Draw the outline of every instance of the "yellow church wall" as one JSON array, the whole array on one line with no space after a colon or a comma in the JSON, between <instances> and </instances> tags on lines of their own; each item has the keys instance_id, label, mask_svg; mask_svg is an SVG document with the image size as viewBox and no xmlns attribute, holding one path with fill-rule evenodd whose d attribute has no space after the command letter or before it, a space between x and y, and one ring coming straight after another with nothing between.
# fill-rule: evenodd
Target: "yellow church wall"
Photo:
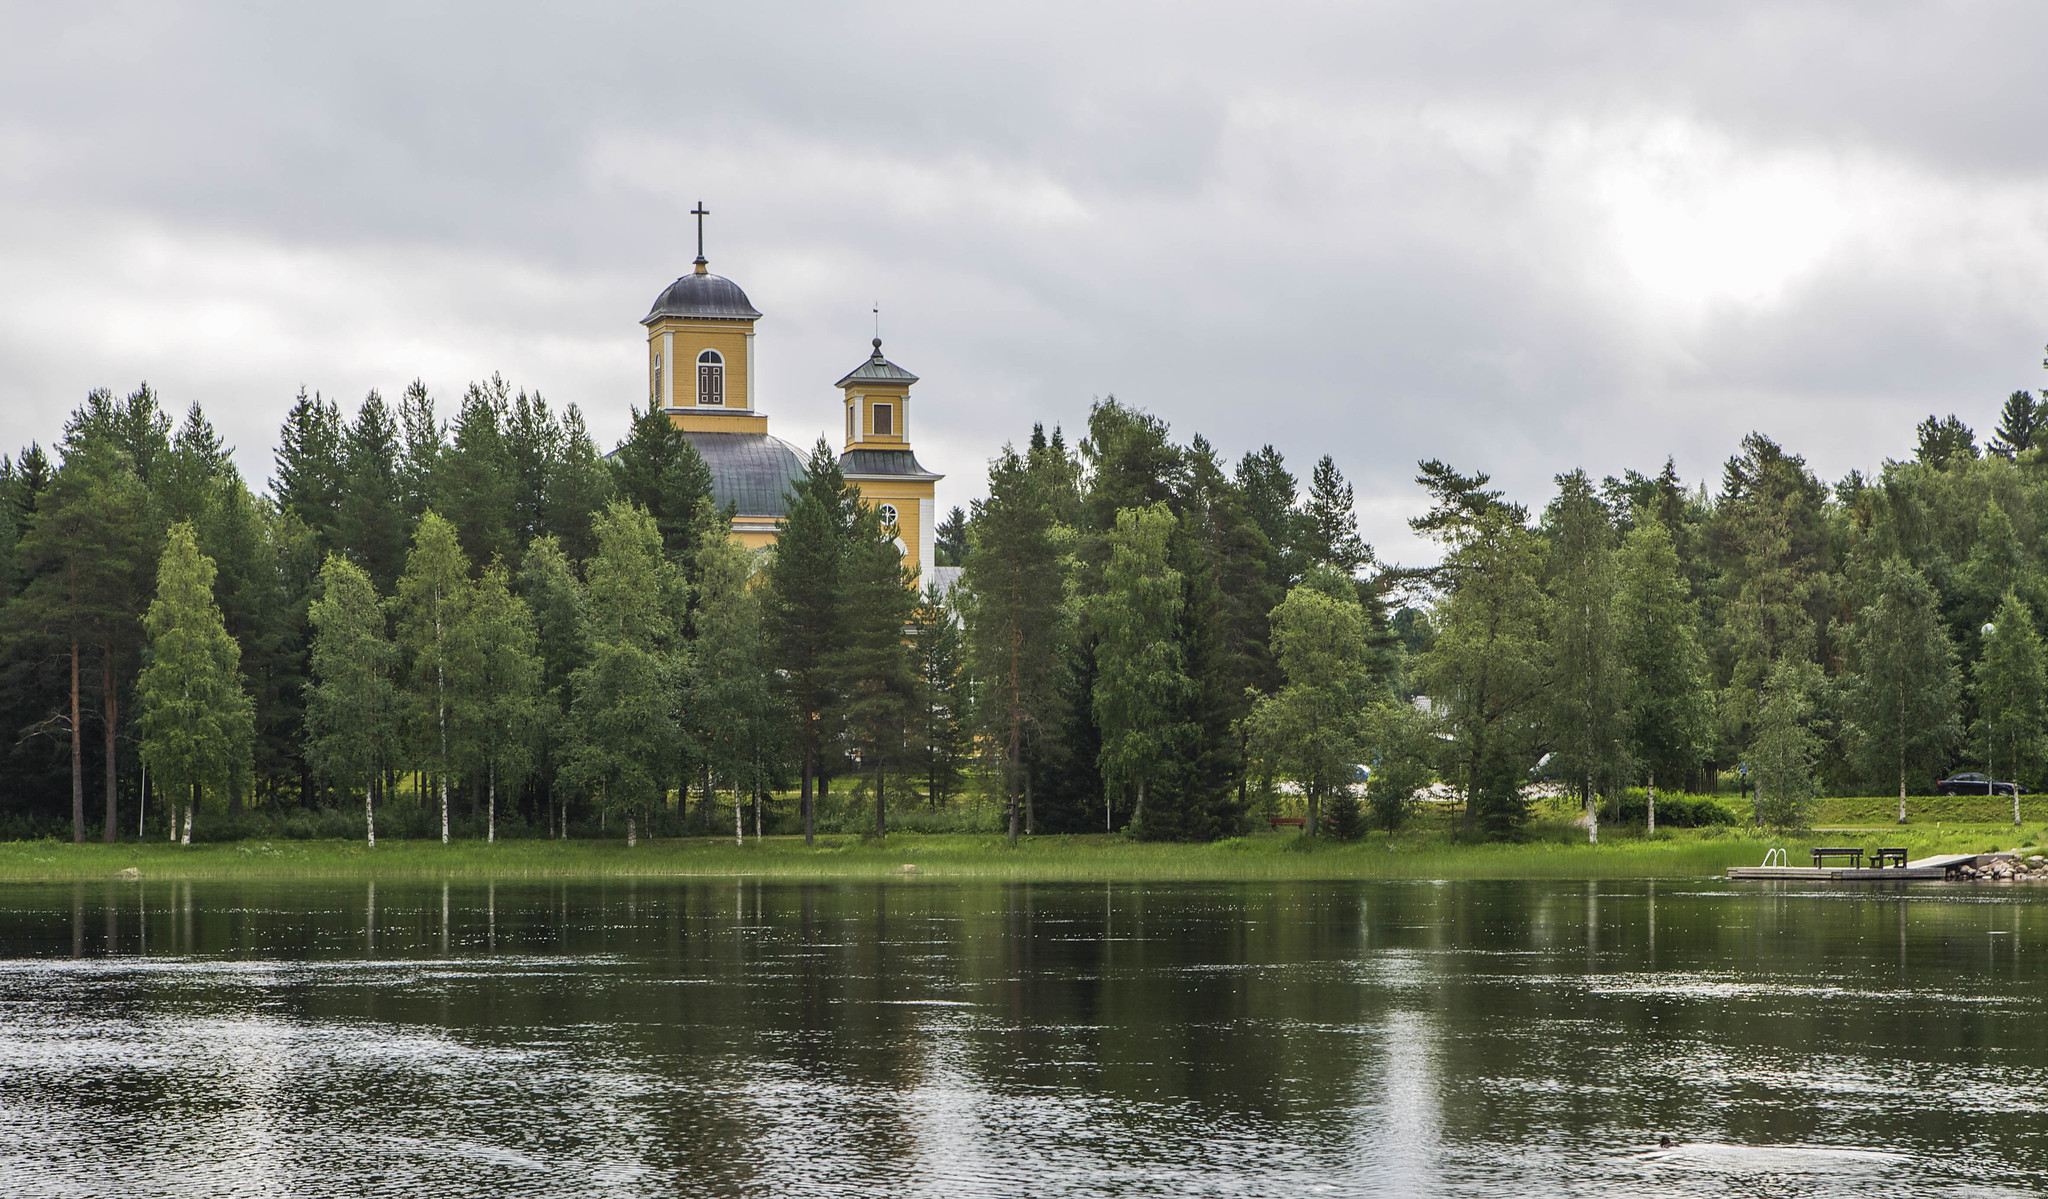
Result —
<instances>
[{"instance_id":1,"label":"yellow church wall","mask_svg":"<svg viewBox=\"0 0 2048 1199\"><path fill-rule=\"evenodd\" d=\"M855 414L859 427L860 441L848 436L845 442L845 449L863 448L902 448L908 444L905 434L908 395L905 391L890 392L878 390L862 393L863 399L848 398L844 406L846 414ZM879 435L874 432L874 406L877 402L892 405L892 434Z\"/></svg>"},{"instance_id":2,"label":"yellow church wall","mask_svg":"<svg viewBox=\"0 0 2048 1199\"><path fill-rule=\"evenodd\" d=\"M697 408L697 356L705 349L717 350L724 359L726 408L748 410L748 388L751 365L748 342L752 322L687 321L672 318L659 321L649 328L647 370L651 389L656 355L663 353L664 342L672 342L674 362L664 360L663 407Z\"/></svg>"},{"instance_id":3,"label":"yellow church wall","mask_svg":"<svg viewBox=\"0 0 2048 1199\"><path fill-rule=\"evenodd\" d=\"M858 477L849 479L858 489L864 502L873 509L887 502L898 509L898 535L906 546L905 563L922 571L924 545L935 522L935 485L932 481Z\"/></svg>"}]
</instances>

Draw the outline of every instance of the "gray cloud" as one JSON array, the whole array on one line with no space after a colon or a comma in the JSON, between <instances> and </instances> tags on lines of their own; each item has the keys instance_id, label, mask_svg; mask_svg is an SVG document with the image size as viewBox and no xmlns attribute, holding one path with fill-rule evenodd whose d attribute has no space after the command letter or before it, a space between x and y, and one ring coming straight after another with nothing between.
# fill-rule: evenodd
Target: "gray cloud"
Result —
<instances>
[{"instance_id":1,"label":"gray cloud","mask_svg":"<svg viewBox=\"0 0 2048 1199\"><path fill-rule=\"evenodd\" d=\"M860 358L878 300L891 356L921 373L918 441L955 502L975 495L986 456L1039 419L1078 430L1092 397L1113 392L1234 453L1271 440L1301 469L1328 451L1357 482L1366 530L1390 557L1422 556L1405 532L1414 459L1440 455L1540 502L1558 469L1654 469L1670 453L1690 478L1711 477L1743 431L1763 427L1833 476L1905 452L1918 416L1955 410L1984 429L2006 390L2035 385L2048 328L2048 123L2034 59L2048 26L2037 6L1900 4L1199 6L1190 4L763 6L179 6L7 6L0 64L0 446L47 438L86 389L152 379L174 406L201 401L260 480L284 405L301 384L350 401L421 375L443 397L493 370L585 409L601 438L616 438L641 390L637 317L691 256L686 208L701 196L713 210L711 255L761 306L764 396L778 433L800 443L837 425L831 381Z\"/></svg>"}]
</instances>

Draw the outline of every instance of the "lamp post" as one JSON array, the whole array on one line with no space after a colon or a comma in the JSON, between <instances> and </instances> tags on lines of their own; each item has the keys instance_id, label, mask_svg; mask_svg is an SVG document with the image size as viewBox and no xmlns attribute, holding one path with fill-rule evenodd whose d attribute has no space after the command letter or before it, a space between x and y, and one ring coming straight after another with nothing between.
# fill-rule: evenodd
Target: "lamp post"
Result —
<instances>
[{"instance_id":1,"label":"lamp post","mask_svg":"<svg viewBox=\"0 0 2048 1199\"><path fill-rule=\"evenodd\" d=\"M1987 712L1986 717L1987 741L1987 796L1995 794L1995 773L1992 768L1994 737L1994 723ZM2012 789L2014 808L2013 824L2018 827L2020 822L2019 790L2015 779ZM1995 623L1987 622L1982 626L1980 633L1987 642L1997 633Z\"/></svg>"}]
</instances>

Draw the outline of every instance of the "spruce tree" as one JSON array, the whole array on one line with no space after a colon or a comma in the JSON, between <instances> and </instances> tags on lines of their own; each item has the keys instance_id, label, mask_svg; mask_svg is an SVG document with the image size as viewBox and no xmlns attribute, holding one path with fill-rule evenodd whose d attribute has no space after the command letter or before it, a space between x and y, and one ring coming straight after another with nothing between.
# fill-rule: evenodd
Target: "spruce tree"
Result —
<instances>
[{"instance_id":1,"label":"spruce tree","mask_svg":"<svg viewBox=\"0 0 2048 1199\"><path fill-rule=\"evenodd\" d=\"M1856 669L1848 688L1849 712L1866 773L1877 778L1892 776L1898 785L1898 822L1907 821L1907 771L1937 771L1959 732L1957 713L1959 690L1954 650L1940 619L1937 595L1922 575L1901 557L1893 556L1880 563L1850 634L1850 655Z\"/></svg>"},{"instance_id":2,"label":"spruce tree","mask_svg":"<svg viewBox=\"0 0 2048 1199\"><path fill-rule=\"evenodd\" d=\"M535 739L539 756L538 775L551 826L566 836L568 790L555 787L557 768L569 738L573 676L588 662L588 643L585 622L585 598L573 566L559 542L551 535L535 539L523 558L519 576L519 593L533 615L540 668L539 691L544 733Z\"/></svg>"},{"instance_id":3,"label":"spruce tree","mask_svg":"<svg viewBox=\"0 0 2048 1199\"><path fill-rule=\"evenodd\" d=\"M1526 512L1485 488L1486 475L1462 475L1440 462L1423 462L1420 480L1433 496L1432 510L1410 522L1412 528L1439 541L1447 550L1442 564L1427 575L1443 593L1434 616L1435 639L1416 665L1417 678L1444 720L1444 776L1466 794L1463 830L1501 835L1517 827L1528 815L1522 787L1534 762L1542 689L1543 543L1524 523Z\"/></svg>"},{"instance_id":4,"label":"spruce tree","mask_svg":"<svg viewBox=\"0 0 2048 1199\"><path fill-rule=\"evenodd\" d=\"M390 594L403 567L409 522L401 476L401 451L398 425L379 392L370 390L344 437L344 469L347 482L337 520L337 547L364 570L380 594Z\"/></svg>"},{"instance_id":5,"label":"spruce tree","mask_svg":"<svg viewBox=\"0 0 2048 1199\"><path fill-rule=\"evenodd\" d=\"M911 737L915 760L925 781L929 805L935 810L947 803L959 789L963 772L973 746L965 671L965 645L957 611L947 594L935 582L928 585L918 599L910 624L917 686L912 708Z\"/></svg>"},{"instance_id":6,"label":"spruce tree","mask_svg":"<svg viewBox=\"0 0 2048 1199\"><path fill-rule=\"evenodd\" d=\"M535 538L550 531L548 490L562 452L562 432L541 395L520 390L504 414L503 447L511 490L511 538L518 554Z\"/></svg>"},{"instance_id":7,"label":"spruce tree","mask_svg":"<svg viewBox=\"0 0 2048 1199\"><path fill-rule=\"evenodd\" d=\"M2009 394L2001 411L2000 422L1988 447L1989 452L2010 459L2032 448L2040 436L2043 425L2042 406L2029 391L2017 390Z\"/></svg>"},{"instance_id":8,"label":"spruce tree","mask_svg":"<svg viewBox=\"0 0 2048 1199\"><path fill-rule=\"evenodd\" d=\"M1248 514L1264 533L1272 555L1270 582L1275 595L1282 595L1300 579L1304 569L1301 558L1302 514L1297 507L1297 479L1286 469L1283 456L1269 444L1256 452L1244 455L1237 464L1234 478Z\"/></svg>"},{"instance_id":9,"label":"spruce tree","mask_svg":"<svg viewBox=\"0 0 2048 1199\"><path fill-rule=\"evenodd\" d=\"M343 464L342 423L337 406L315 394L309 397L302 388L287 415L276 454L277 475L272 482L272 494L280 507L316 533L323 551L334 545L340 503L346 482Z\"/></svg>"},{"instance_id":10,"label":"spruce tree","mask_svg":"<svg viewBox=\"0 0 2048 1199\"><path fill-rule=\"evenodd\" d=\"M454 766L453 745L469 705L478 699L476 688L475 639L469 627L473 595L468 563L451 524L430 509L421 520L394 596L397 636L405 667L402 699L414 763L432 778L438 799L442 843L449 841L448 791Z\"/></svg>"},{"instance_id":11,"label":"spruce tree","mask_svg":"<svg viewBox=\"0 0 2048 1199\"><path fill-rule=\"evenodd\" d=\"M989 462L989 498L975 502L970 530L971 548L962 576L968 658L983 695L977 711L1002 764L1009 840L1014 844L1022 828L1021 785L1026 737L1055 710L1057 695L1053 685L1059 661L1061 608L1064 596L1063 540L1043 475L1007 444L1002 454Z\"/></svg>"},{"instance_id":12,"label":"spruce tree","mask_svg":"<svg viewBox=\"0 0 2048 1199\"><path fill-rule=\"evenodd\" d=\"M1812 663L1788 656L1772 665L1765 677L1749 759L1754 787L1753 809L1758 825L1781 830L1807 827L1817 792L1814 768L1822 746L1811 725L1814 714L1812 696L1819 683L1819 668Z\"/></svg>"},{"instance_id":13,"label":"spruce tree","mask_svg":"<svg viewBox=\"0 0 2048 1199\"><path fill-rule=\"evenodd\" d=\"M1354 576L1372 560L1372 550L1358 535L1353 489L1337 468L1331 456L1325 454L1317 463L1312 473L1310 491L1303 505L1300 542L1305 566L1327 565L1347 576Z\"/></svg>"},{"instance_id":14,"label":"spruce tree","mask_svg":"<svg viewBox=\"0 0 2048 1199\"><path fill-rule=\"evenodd\" d=\"M910 710L917 684L910 648L904 639L915 609L917 594L911 585L914 578L895 545L893 526L883 524L873 508L862 502L845 539L839 577L842 608L839 640L826 656L834 700L828 716L875 785L875 836L886 836L886 786L889 773L907 761Z\"/></svg>"},{"instance_id":15,"label":"spruce tree","mask_svg":"<svg viewBox=\"0 0 2048 1199\"><path fill-rule=\"evenodd\" d=\"M709 506L712 482L709 468L680 428L662 411L652 408L643 414L635 407L630 435L616 450L611 461L617 495L649 512L661 534L666 553L677 563L688 561L697 547L704 520L700 507Z\"/></svg>"},{"instance_id":16,"label":"spruce tree","mask_svg":"<svg viewBox=\"0 0 2048 1199\"><path fill-rule=\"evenodd\" d=\"M437 416L434 401L421 380L415 379L408 386L400 400L398 418L403 440L398 466L398 484L407 524L412 527L437 503L440 467L446 448L445 428Z\"/></svg>"},{"instance_id":17,"label":"spruce tree","mask_svg":"<svg viewBox=\"0 0 2048 1199\"><path fill-rule=\"evenodd\" d=\"M435 509L454 526L463 549L472 563L483 563L517 552L513 530L516 482L505 443L504 425L509 409L508 383L496 374L486 383L472 383L463 397L452 431L452 440L438 463L435 488Z\"/></svg>"},{"instance_id":18,"label":"spruce tree","mask_svg":"<svg viewBox=\"0 0 2048 1199\"><path fill-rule=\"evenodd\" d=\"M573 403L565 408L561 421L560 452L549 464L544 500L544 523L546 531L559 539L563 552L573 560L583 560L595 552L593 517L604 510L615 492L612 472L588 434L582 414Z\"/></svg>"},{"instance_id":19,"label":"spruce tree","mask_svg":"<svg viewBox=\"0 0 2048 1199\"><path fill-rule=\"evenodd\" d=\"M629 846L636 843L639 817L652 811L664 796L678 740L673 692L677 668L672 598L682 583L665 559L663 543L653 518L635 506L615 500L596 521L597 553L586 563L588 660L571 678L570 738L564 750L561 774L564 785L592 798L602 811L625 818Z\"/></svg>"},{"instance_id":20,"label":"spruce tree","mask_svg":"<svg viewBox=\"0 0 2048 1199\"><path fill-rule=\"evenodd\" d=\"M312 606L311 676L306 697L306 755L316 774L343 796L361 791L367 844L375 847L375 795L377 779L394 759L396 747L396 694L392 677L398 652L386 633L384 608L367 573L345 557L331 554L320 574L320 595Z\"/></svg>"},{"instance_id":21,"label":"spruce tree","mask_svg":"<svg viewBox=\"0 0 2048 1199\"><path fill-rule=\"evenodd\" d=\"M149 659L137 682L143 759L168 793L188 801L180 841L190 844L194 811L207 791L221 792L248 757L254 707L240 682L238 646L227 633L212 595L214 565L199 549L190 523L173 524L158 570L157 593L146 618Z\"/></svg>"},{"instance_id":22,"label":"spruce tree","mask_svg":"<svg viewBox=\"0 0 2048 1199\"><path fill-rule=\"evenodd\" d=\"M1623 768L1624 702L1628 680L1612 617L1615 589L1612 521L1583 470L1557 476L1559 494L1548 514L1551 543L1548 561L1545 687L1548 703L1548 740L1555 750L1557 770L1574 786L1588 819L1588 841L1598 843L1598 793L1617 794Z\"/></svg>"},{"instance_id":23,"label":"spruce tree","mask_svg":"<svg viewBox=\"0 0 2048 1199\"><path fill-rule=\"evenodd\" d=\"M826 717L836 702L836 674L831 667L831 655L845 638L842 563L855 516L855 496L839 469L836 457L822 438L813 447L804 478L794 486L765 575L763 615L771 662L780 674L796 724L796 750L800 764L802 821L807 846L814 836L813 786L821 765L821 754L831 734Z\"/></svg>"}]
</instances>

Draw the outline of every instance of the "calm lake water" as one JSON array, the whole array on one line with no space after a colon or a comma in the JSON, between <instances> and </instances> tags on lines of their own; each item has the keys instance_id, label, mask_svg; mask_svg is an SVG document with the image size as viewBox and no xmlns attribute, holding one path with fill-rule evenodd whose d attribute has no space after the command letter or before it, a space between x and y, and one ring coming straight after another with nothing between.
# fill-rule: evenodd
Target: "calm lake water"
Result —
<instances>
[{"instance_id":1,"label":"calm lake water","mask_svg":"<svg viewBox=\"0 0 2048 1199\"><path fill-rule=\"evenodd\" d=\"M1711 882L1202 885L800 885L644 882L599 884L108 884L0 887L0 1195L1585 1195L2028 1194L2048 1187L2048 894L2015 888L1928 886L1908 892L1741 888Z\"/></svg>"}]
</instances>

